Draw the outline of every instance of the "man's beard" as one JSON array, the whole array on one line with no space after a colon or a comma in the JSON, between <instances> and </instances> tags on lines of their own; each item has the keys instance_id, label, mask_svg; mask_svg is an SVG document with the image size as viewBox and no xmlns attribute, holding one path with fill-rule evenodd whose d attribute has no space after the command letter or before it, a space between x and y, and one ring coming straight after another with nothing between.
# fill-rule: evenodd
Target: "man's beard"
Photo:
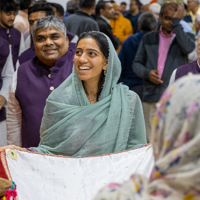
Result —
<instances>
[{"instance_id":1,"label":"man's beard","mask_svg":"<svg viewBox=\"0 0 200 200\"><path fill-rule=\"evenodd\" d=\"M2 21L1 23L8 29L14 28L12 27L15 25L10 26L5 23Z\"/></svg>"}]
</instances>

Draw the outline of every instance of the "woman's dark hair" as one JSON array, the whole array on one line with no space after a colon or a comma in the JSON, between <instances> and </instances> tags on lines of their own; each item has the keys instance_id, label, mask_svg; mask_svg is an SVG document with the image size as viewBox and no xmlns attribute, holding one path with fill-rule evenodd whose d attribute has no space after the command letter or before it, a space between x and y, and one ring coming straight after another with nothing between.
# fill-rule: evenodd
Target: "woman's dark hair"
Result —
<instances>
[{"instance_id":1,"label":"woman's dark hair","mask_svg":"<svg viewBox=\"0 0 200 200\"><path fill-rule=\"evenodd\" d=\"M78 41L77 42L77 46L78 44L81 39L88 38L93 38L96 42L105 58L108 59L109 53L109 47L108 42L106 38L103 34L98 32L94 32L90 31L91 32L85 32L81 34ZM98 102L102 89L103 85L105 81L105 77L104 72L102 69L101 77L100 77L98 85L97 100Z\"/></svg>"},{"instance_id":2,"label":"woman's dark hair","mask_svg":"<svg viewBox=\"0 0 200 200\"><path fill-rule=\"evenodd\" d=\"M0 0L0 11L8 12L13 11L17 12L19 9L19 4L14 0Z\"/></svg>"},{"instance_id":3,"label":"woman's dark hair","mask_svg":"<svg viewBox=\"0 0 200 200\"><path fill-rule=\"evenodd\" d=\"M35 4L31 7L28 9L28 15L29 17L31 13L39 12L39 11L47 13L46 14L46 16L53 15L54 15L54 11L51 5L47 3L37 3Z\"/></svg>"}]
</instances>

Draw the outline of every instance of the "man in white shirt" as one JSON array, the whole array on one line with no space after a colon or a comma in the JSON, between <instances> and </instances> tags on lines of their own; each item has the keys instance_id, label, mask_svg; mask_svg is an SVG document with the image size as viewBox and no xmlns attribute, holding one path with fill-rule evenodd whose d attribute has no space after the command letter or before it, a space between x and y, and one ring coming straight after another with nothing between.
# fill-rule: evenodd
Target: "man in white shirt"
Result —
<instances>
[{"instance_id":1,"label":"man in white shirt","mask_svg":"<svg viewBox=\"0 0 200 200\"><path fill-rule=\"evenodd\" d=\"M6 109L5 107L7 103L9 91L9 85L11 81L13 73L14 73L14 69L12 60L11 53L8 42L2 38L0 38L0 81L0 147L3 146L7 145L6 123Z\"/></svg>"}]
</instances>

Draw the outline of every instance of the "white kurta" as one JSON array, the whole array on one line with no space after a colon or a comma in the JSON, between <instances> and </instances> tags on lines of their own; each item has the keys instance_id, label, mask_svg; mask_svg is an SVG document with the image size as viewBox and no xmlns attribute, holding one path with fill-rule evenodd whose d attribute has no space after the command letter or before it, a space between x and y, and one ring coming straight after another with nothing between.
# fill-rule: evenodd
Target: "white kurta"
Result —
<instances>
[{"instance_id":1,"label":"white kurta","mask_svg":"<svg viewBox=\"0 0 200 200\"><path fill-rule=\"evenodd\" d=\"M1 75L3 82L2 88L0 90L0 95L4 97L6 100L5 106L7 107L7 104L9 92L9 87L12 77L12 76L14 72L13 61L12 62L11 50L7 58L6 62L2 71ZM7 141L6 124L6 120L0 122L0 146L4 146L7 145Z\"/></svg>"}]
</instances>

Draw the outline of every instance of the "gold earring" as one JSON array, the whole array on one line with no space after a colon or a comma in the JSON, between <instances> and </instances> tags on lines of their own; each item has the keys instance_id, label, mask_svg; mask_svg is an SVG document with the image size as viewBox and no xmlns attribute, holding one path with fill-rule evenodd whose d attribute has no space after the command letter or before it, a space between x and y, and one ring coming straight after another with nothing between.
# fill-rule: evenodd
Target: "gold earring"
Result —
<instances>
[{"instance_id":1,"label":"gold earring","mask_svg":"<svg viewBox=\"0 0 200 200\"><path fill-rule=\"evenodd\" d=\"M106 76L106 70L104 70L104 76Z\"/></svg>"}]
</instances>

